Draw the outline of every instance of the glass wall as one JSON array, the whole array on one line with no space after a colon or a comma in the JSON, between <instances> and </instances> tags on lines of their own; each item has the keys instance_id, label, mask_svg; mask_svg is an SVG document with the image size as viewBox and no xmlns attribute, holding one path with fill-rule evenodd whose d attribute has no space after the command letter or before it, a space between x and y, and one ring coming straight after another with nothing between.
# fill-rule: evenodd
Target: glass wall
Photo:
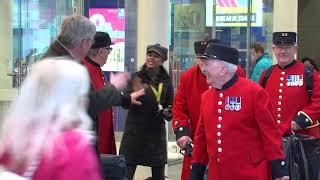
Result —
<instances>
[{"instance_id":1,"label":"glass wall","mask_svg":"<svg viewBox=\"0 0 320 180\"><path fill-rule=\"evenodd\" d=\"M272 39L272 23L273 1L265 0L180 0L171 0L171 24L170 67L175 85L177 87L180 75L183 71L195 64L194 51L193 45L194 41L204 40L214 38L219 39L240 51L240 57L239 64L246 70L248 75L250 74L251 68L250 58L250 47L252 43L259 42L263 44L269 53L271 53Z\"/></svg>"},{"instance_id":2,"label":"glass wall","mask_svg":"<svg viewBox=\"0 0 320 180\"><path fill-rule=\"evenodd\" d=\"M28 71L28 67L40 59L42 55L47 49L52 41L55 39L62 20L67 15L74 13L78 13L82 14L83 10L82 5L83 4L82 0L71 0L69 1L59 0L6 0L0 2L0 10L1 14L0 19L0 41L4 43L1 46L0 56L1 60L0 67L0 116L5 110L12 99L17 95L20 85Z\"/></svg>"}]
</instances>

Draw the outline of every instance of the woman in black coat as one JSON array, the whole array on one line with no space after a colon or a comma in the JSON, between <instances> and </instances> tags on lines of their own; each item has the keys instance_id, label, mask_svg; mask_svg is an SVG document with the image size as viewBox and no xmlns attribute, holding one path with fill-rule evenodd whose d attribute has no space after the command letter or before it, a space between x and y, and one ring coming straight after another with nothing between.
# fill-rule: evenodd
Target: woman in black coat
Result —
<instances>
[{"instance_id":1,"label":"woman in black coat","mask_svg":"<svg viewBox=\"0 0 320 180\"><path fill-rule=\"evenodd\" d=\"M163 67L163 62L167 60L167 48L163 47L158 44L147 46L146 61L141 70L134 75L129 92L143 88L145 88L145 95L141 97L142 106L131 106L128 112L125 129L120 148L120 154L122 154L126 157L127 165L128 179L132 180L136 169L137 165L149 166L152 170L152 180L164 180L165 178L164 172L167 161L167 148L166 135L165 120L171 120L171 106L173 102L174 92L171 78Z\"/></svg>"}]
</instances>

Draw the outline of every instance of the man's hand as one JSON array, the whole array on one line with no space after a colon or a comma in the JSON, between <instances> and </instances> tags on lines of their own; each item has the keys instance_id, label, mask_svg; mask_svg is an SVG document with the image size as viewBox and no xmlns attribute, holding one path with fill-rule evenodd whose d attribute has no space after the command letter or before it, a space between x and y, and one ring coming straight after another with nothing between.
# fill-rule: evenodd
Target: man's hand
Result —
<instances>
[{"instance_id":1,"label":"man's hand","mask_svg":"<svg viewBox=\"0 0 320 180\"><path fill-rule=\"evenodd\" d=\"M136 99L138 99L138 98L145 94L145 89L141 89L136 91L135 91L130 94L131 98L131 104L136 105L142 105L142 103Z\"/></svg>"},{"instance_id":2,"label":"man's hand","mask_svg":"<svg viewBox=\"0 0 320 180\"><path fill-rule=\"evenodd\" d=\"M110 83L116 87L116 89L120 90L124 89L127 85L129 79L130 81L130 74L127 72L121 72L123 73L119 73L113 74L115 73L110 73Z\"/></svg>"},{"instance_id":3,"label":"man's hand","mask_svg":"<svg viewBox=\"0 0 320 180\"><path fill-rule=\"evenodd\" d=\"M284 177L275 178L275 180L289 180L290 179L289 176L282 176Z\"/></svg>"},{"instance_id":4,"label":"man's hand","mask_svg":"<svg viewBox=\"0 0 320 180\"><path fill-rule=\"evenodd\" d=\"M291 129L295 131L298 130L302 129L295 121L291 121Z\"/></svg>"},{"instance_id":5,"label":"man's hand","mask_svg":"<svg viewBox=\"0 0 320 180\"><path fill-rule=\"evenodd\" d=\"M192 141L190 137L188 136L184 136L180 137L177 141L177 145L181 148L179 149L185 149L186 148L186 144L189 143L193 142Z\"/></svg>"}]
</instances>

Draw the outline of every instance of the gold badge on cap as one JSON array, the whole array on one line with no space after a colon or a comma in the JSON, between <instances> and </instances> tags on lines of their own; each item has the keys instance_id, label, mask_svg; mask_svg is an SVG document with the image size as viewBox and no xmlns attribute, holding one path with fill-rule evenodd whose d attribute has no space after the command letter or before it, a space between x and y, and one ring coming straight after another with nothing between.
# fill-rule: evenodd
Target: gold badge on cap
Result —
<instances>
[{"instance_id":1,"label":"gold badge on cap","mask_svg":"<svg viewBox=\"0 0 320 180\"><path fill-rule=\"evenodd\" d=\"M288 33L281 33L282 38L283 37L287 37L288 35Z\"/></svg>"},{"instance_id":2,"label":"gold badge on cap","mask_svg":"<svg viewBox=\"0 0 320 180\"><path fill-rule=\"evenodd\" d=\"M202 43L201 41L201 45L204 45L202 46L207 45L207 41L203 41Z\"/></svg>"}]
</instances>

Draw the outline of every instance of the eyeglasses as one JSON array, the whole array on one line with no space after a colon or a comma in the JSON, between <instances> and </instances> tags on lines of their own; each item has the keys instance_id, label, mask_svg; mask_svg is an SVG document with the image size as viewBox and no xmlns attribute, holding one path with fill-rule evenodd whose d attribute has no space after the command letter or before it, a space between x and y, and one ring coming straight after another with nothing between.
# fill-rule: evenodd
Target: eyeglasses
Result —
<instances>
[{"instance_id":1,"label":"eyeglasses","mask_svg":"<svg viewBox=\"0 0 320 180\"><path fill-rule=\"evenodd\" d=\"M109 52L110 52L114 49L110 47L109 47L105 47L105 49Z\"/></svg>"}]
</instances>

